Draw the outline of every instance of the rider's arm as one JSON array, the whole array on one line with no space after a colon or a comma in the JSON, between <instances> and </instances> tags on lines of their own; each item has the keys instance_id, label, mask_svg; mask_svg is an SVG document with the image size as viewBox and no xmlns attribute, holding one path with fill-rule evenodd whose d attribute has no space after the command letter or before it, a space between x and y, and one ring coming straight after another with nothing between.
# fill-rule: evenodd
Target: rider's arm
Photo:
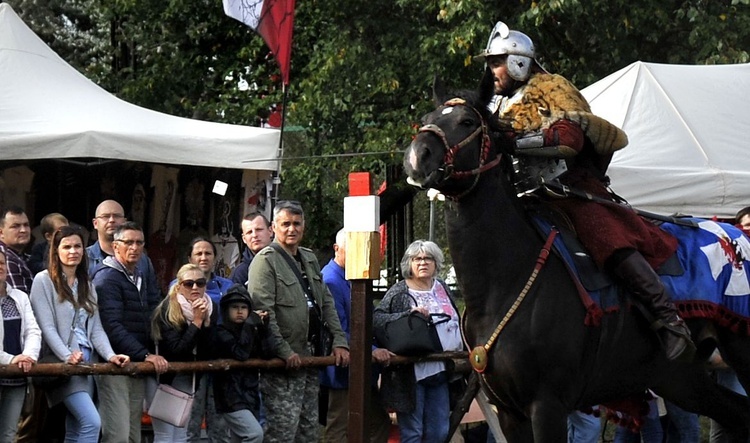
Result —
<instances>
[{"instance_id":1,"label":"rider's arm","mask_svg":"<svg viewBox=\"0 0 750 443\"><path fill-rule=\"evenodd\" d=\"M516 138L516 153L519 154L554 157L571 157L580 153L584 145L584 134L580 125L569 120L562 119L557 121L544 130L538 131L531 133L525 134Z\"/></svg>"}]
</instances>

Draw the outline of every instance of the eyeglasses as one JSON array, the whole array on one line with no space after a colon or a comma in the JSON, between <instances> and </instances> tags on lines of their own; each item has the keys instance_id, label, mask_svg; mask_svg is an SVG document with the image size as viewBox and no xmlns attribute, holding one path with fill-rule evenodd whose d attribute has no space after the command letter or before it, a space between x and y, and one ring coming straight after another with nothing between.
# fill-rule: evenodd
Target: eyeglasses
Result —
<instances>
[{"instance_id":1,"label":"eyeglasses","mask_svg":"<svg viewBox=\"0 0 750 443\"><path fill-rule=\"evenodd\" d=\"M192 280L185 280L181 282L182 286L189 289L194 287L201 288L205 287L208 281L204 278L200 278L202 279Z\"/></svg>"},{"instance_id":2,"label":"eyeglasses","mask_svg":"<svg viewBox=\"0 0 750 443\"><path fill-rule=\"evenodd\" d=\"M107 214L102 214L98 215L95 217L96 219L105 220L113 219L118 220L123 219L125 218L124 214L116 213L105 213Z\"/></svg>"},{"instance_id":3,"label":"eyeglasses","mask_svg":"<svg viewBox=\"0 0 750 443\"><path fill-rule=\"evenodd\" d=\"M135 246L140 247L144 246L145 242L144 240L114 240L121 243L127 247Z\"/></svg>"},{"instance_id":4,"label":"eyeglasses","mask_svg":"<svg viewBox=\"0 0 750 443\"><path fill-rule=\"evenodd\" d=\"M425 263L429 264L435 262L435 258L424 256L426 257L414 257L411 259L412 263Z\"/></svg>"}]
</instances>

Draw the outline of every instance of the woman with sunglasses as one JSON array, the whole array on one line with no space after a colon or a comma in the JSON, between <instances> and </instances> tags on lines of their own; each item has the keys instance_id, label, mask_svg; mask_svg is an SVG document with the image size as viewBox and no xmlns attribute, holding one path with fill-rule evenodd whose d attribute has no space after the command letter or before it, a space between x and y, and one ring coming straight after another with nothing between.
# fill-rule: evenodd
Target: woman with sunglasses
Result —
<instances>
[{"instance_id":1,"label":"woman with sunglasses","mask_svg":"<svg viewBox=\"0 0 750 443\"><path fill-rule=\"evenodd\" d=\"M170 361L183 361L202 360L210 358L212 334L218 320L218 309L206 292L207 279L200 267L194 264L186 264L181 267L177 274L177 280L155 311L152 321L152 335L157 345L158 353ZM157 419L153 419L154 443L187 442L187 427L179 428ZM160 383L169 383L172 387L187 393L194 392L194 375L185 373L161 375Z\"/></svg>"},{"instance_id":2,"label":"woman with sunglasses","mask_svg":"<svg viewBox=\"0 0 750 443\"><path fill-rule=\"evenodd\" d=\"M97 362L100 356L107 361L122 367L130 361L129 356L114 353L100 319L96 291L88 276L86 255L80 230L64 225L53 236L48 263L48 268L35 276L30 295L31 304L41 330L43 340L49 350L65 363L73 365ZM90 376L73 376L61 386L45 391L49 407L62 403L67 408L65 442L98 442L101 425L100 415L93 402L94 390L94 378Z\"/></svg>"}]
</instances>

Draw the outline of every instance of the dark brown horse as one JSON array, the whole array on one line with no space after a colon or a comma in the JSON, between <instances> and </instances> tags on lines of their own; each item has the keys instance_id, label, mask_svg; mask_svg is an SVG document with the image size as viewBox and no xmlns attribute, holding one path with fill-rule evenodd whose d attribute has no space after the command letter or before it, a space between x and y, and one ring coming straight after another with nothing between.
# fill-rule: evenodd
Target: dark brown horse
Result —
<instances>
[{"instance_id":1,"label":"dark brown horse","mask_svg":"<svg viewBox=\"0 0 750 443\"><path fill-rule=\"evenodd\" d=\"M566 442L566 417L572 411L642 393L648 388L684 409L714 418L732 432L732 442L746 442L749 436L750 406L747 399L713 383L702 361L688 364L669 363L643 317L626 309L604 315L600 327L584 326L585 311L574 283L560 257L551 253L528 290L524 291L546 240L534 230L513 185L511 160L502 137L494 135L486 108L492 94L492 78L486 75L478 92L461 92L459 99L435 90L437 109L423 117L423 126L406 153L404 165L411 182L424 188L433 187L454 198L446 211L449 245L466 305L464 320L465 336L470 347L485 345L505 318L504 326L489 349L486 369L480 378L483 390L498 408L501 427L509 442ZM713 337L699 346L704 357L717 344L726 361L736 369L743 385L750 389L750 339L704 320L690 321L694 338ZM520 294L526 296L514 310Z\"/></svg>"}]
</instances>

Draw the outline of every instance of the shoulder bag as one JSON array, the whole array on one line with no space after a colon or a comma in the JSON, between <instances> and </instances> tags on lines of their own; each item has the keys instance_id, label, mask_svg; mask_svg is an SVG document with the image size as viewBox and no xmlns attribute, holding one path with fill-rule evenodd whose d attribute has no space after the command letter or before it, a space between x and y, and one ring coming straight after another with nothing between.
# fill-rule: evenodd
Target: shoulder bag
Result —
<instances>
[{"instance_id":1,"label":"shoulder bag","mask_svg":"<svg viewBox=\"0 0 750 443\"><path fill-rule=\"evenodd\" d=\"M418 312L414 311L405 316L387 323L384 328L376 328L375 333L376 339L379 344L397 355L410 356L423 355L442 352L443 350L436 327L436 325L449 321L451 316L444 314L431 314L427 317ZM417 306L416 300L412 295L408 294ZM392 307L393 299L390 301Z\"/></svg>"},{"instance_id":2,"label":"shoulder bag","mask_svg":"<svg viewBox=\"0 0 750 443\"><path fill-rule=\"evenodd\" d=\"M312 304L316 312L319 322L320 329L318 333L313 334L313 338L312 343L314 347L314 356L326 356L331 355L333 346L333 336L327 322L324 320L322 310L315 300L314 295L308 292L308 286L305 282L303 277L299 269L292 258L283 249L279 244L272 242L270 246L272 247L282 256L297 278L307 298Z\"/></svg>"},{"instance_id":3,"label":"shoulder bag","mask_svg":"<svg viewBox=\"0 0 750 443\"><path fill-rule=\"evenodd\" d=\"M43 375L39 376L33 376L31 379L33 385L45 391L49 391L59 387L66 383L70 379L70 375ZM61 359L57 357L45 341L42 351L42 355L37 361L38 364L56 363L64 363ZM73 320L71 324L70 331L66 345L70 350L70 345L74 335L74 329L77 313L74 311Z\"/></svg>"},{"instance_id":4,"label":"shoulder bag","mask_svg":"<svg viewBox=\"0 0 750 443\"><path fill-rule=\"evenodd\" d=\"M194 398L196 378L195 372L192 373L192 388L191 393L186 393L179 390L168 384L159 383L148 410L148 415L177 427L185 427L190 418ZM156 352L158 355L158 342L156 345ZM197 352L195 348L193 351L194 357Z\"/></svg>"}]
</instances>

